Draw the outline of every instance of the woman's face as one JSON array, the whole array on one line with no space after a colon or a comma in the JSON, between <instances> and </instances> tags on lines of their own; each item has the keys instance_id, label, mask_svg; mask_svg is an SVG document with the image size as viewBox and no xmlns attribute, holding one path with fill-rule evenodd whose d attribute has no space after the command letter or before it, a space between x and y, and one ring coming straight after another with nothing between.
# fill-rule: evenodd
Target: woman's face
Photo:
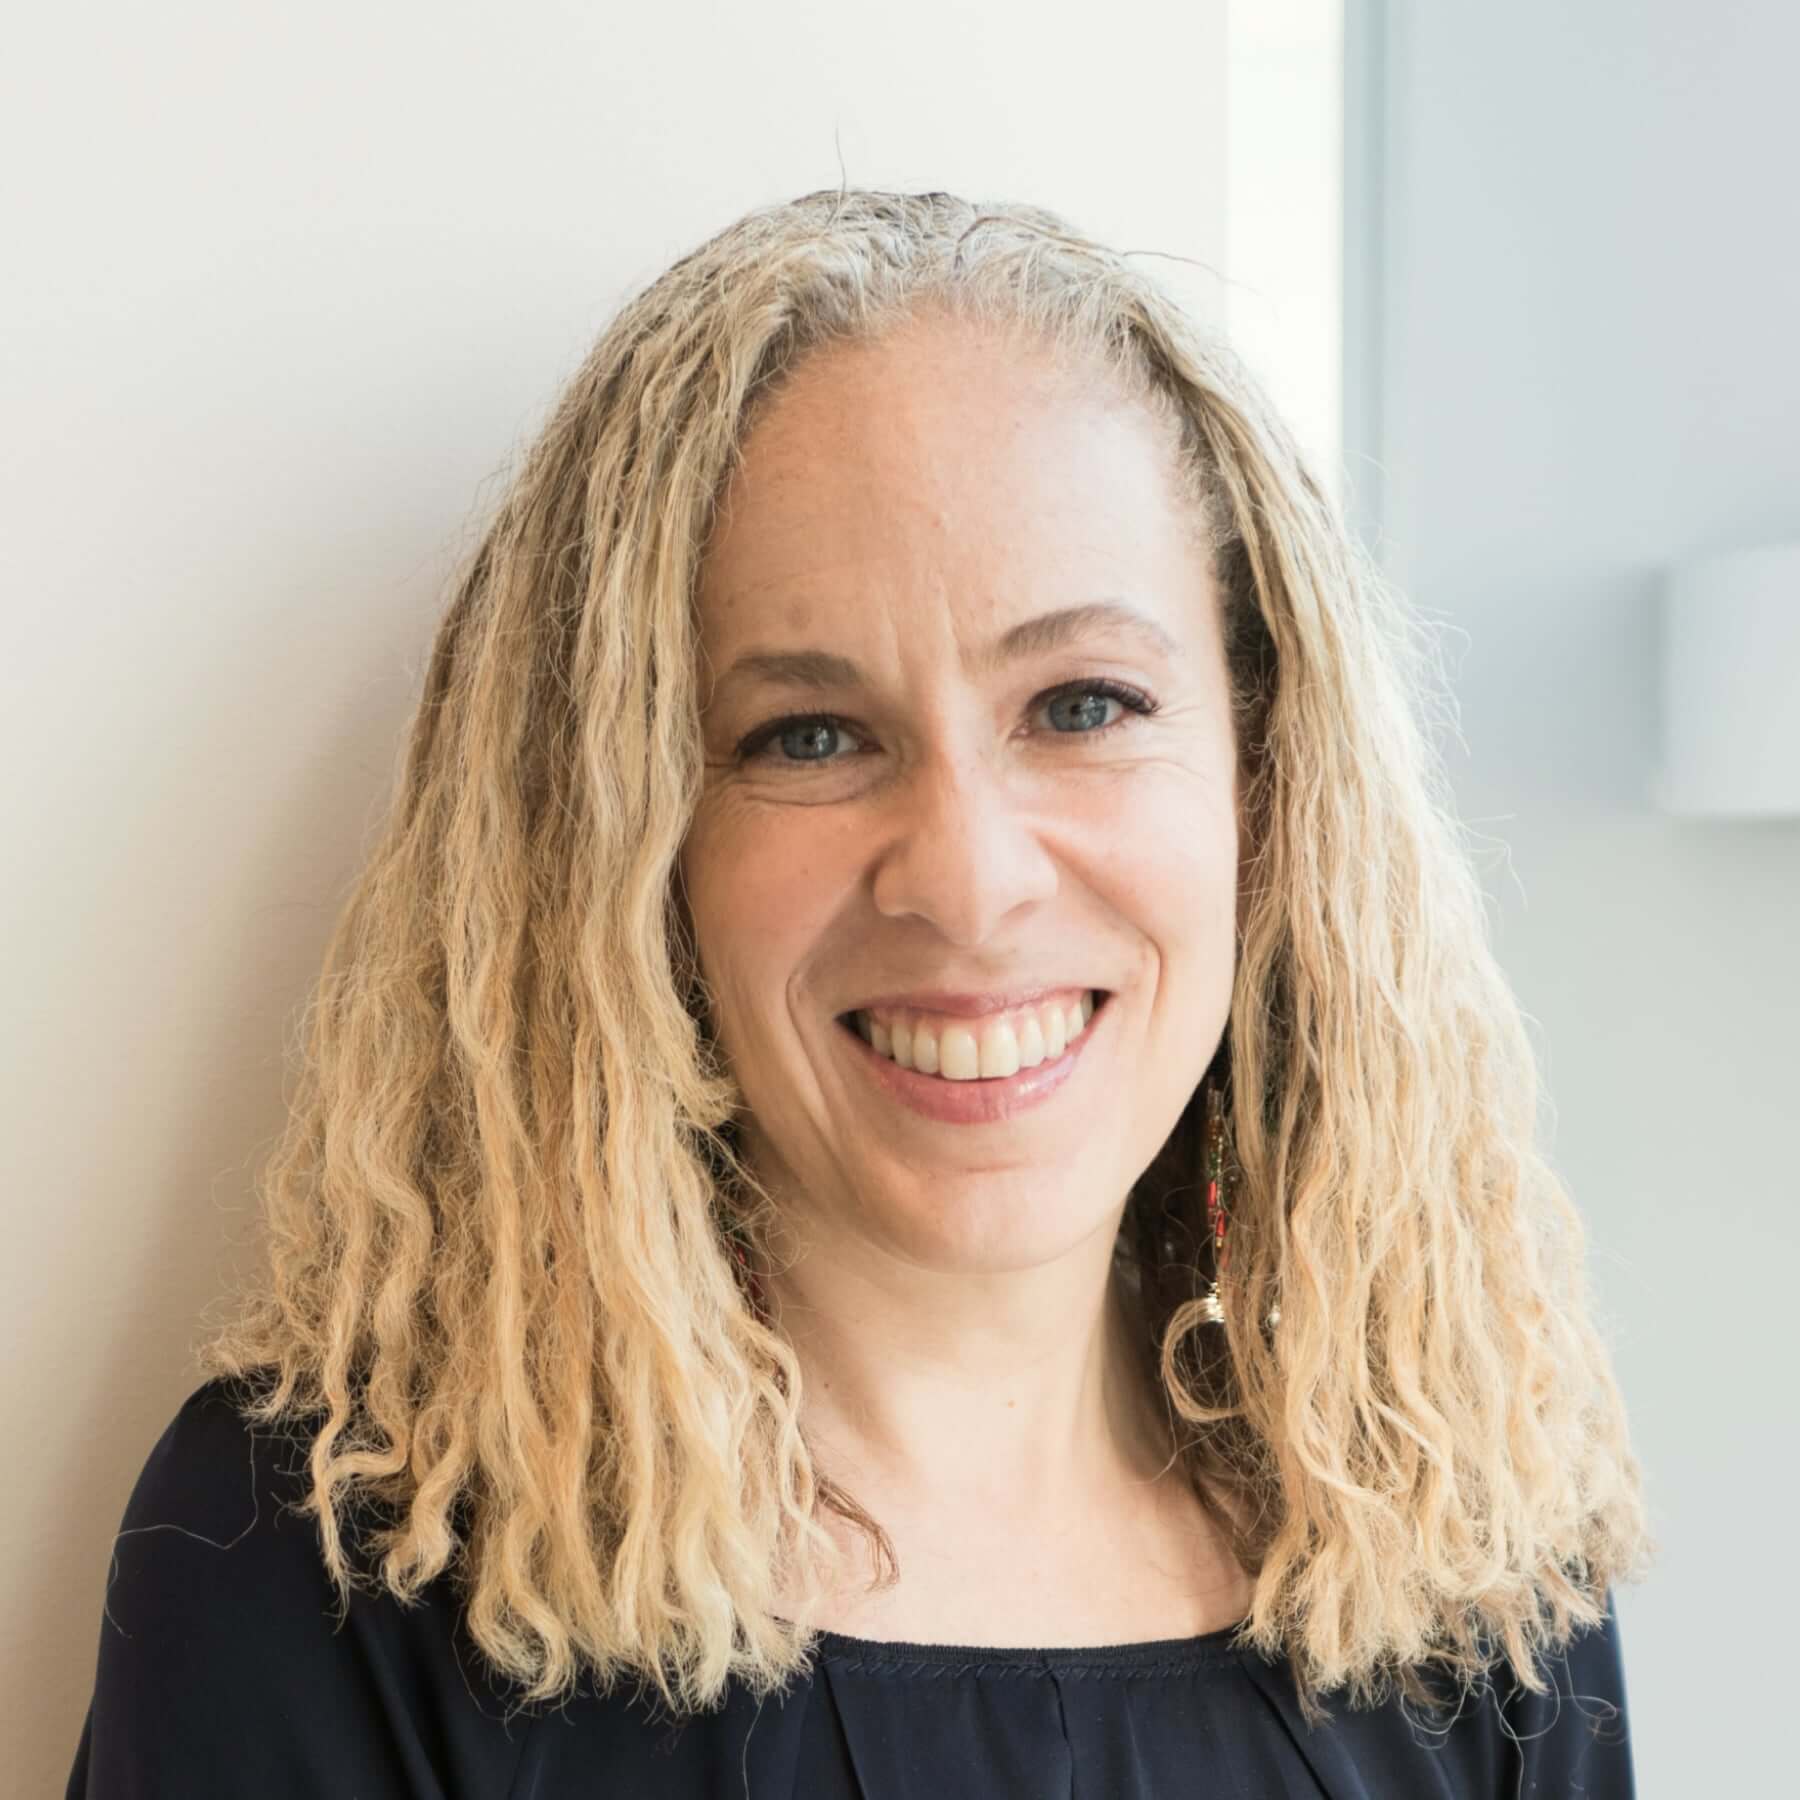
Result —
<instances>
[{"instance_id":1,"label":"woman's face","mask_svg":"<svg viewBox=\"0 0 1800 1800\"><path fill-rule=\"evenodd\" d=\"M884 344L817 352L755 422L702 570L700 592L706 783L681 869L718 1037L744 1094L747 1157L802 1231L935 1270L996 1273L1043 1264L1116 1229L1130 1187L1166 1139L1221 1040L1234 975L1238 856L1236 761L1215 587L1172 486L1173 446L1153 416L1109 390L953 322L915 321ZM1070 1010L1092 989L1106 993L1082 1033L1069 1042ZM1148 715L1095 686L1108 681L1149 699ZM861 1008L875 1045L843 1019Z\"/></svg>"}]
</instances>

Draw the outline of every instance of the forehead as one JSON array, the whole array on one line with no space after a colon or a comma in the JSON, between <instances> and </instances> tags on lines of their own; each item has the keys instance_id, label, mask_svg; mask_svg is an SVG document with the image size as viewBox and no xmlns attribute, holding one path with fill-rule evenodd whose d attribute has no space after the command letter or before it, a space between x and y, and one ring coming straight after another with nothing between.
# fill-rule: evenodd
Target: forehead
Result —
<instances>
[{"instance_id":1,"label":"forehead","mask_svg":"<svg viewBox=\"0 0 1800 1800\"><path fill-rule=\"evenodd\" d=\"M806 357L758 412L749 429L702 564L699 587L702 629L709 645L819 626L850 632L903 620L958 621L985 641L1028 615L1138 589L1134 604L1151 607L1160 593L1169 627L1206 577L1194 516L1178 492L1175 434L1168 424L1097 365L1072 364L1044 347L968 323L914 320L875 344L835 345Z\"/></svg>"}]
</instances>

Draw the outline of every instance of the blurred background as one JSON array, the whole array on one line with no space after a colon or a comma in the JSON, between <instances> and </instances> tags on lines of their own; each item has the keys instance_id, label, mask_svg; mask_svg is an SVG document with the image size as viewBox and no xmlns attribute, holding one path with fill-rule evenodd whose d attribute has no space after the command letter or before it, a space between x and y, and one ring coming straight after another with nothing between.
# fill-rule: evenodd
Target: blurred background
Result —
<instances>
[{"instance_id":1,"label":"blurred background","mask_svg":"<svg viewBox=\"0 0 1800 1800\"><path fill-rule=\"evenodd\" d=\"M1496 938L1545 1060L1550 1150L1589 1222L1592 1279L1646 1465L1662 1558L1649 1582L1618 1595L1642 1793L1769 1792L1797 1584L1778 1524L1794 1487L1800 996L1800 261L1793 194L1800 11L1778 0L1513 0L1182 0L1181 4L915 0L902 16L801 0L620 9L585 0L314 0L307 6L108 2L17 13L0 82L0 194L9 272L0 297L0 809L5 858L0 1169L11 1251L0 1263L0 1398L13 1455L0 1482L0 1759L19 1794L60 1794L90 1686L112 1533L145 1454L191 1385L198 1322L251 1232L251 1178L278 1126L295 1017L390 781L445 587L549 402L617 305L678 255L755 204L848 182L1044 203L1152 266L1252 362L1384 566L1446 634L1461 720L1445 744L1462 814L1478 834Z\"/></svg>"}]
</instances>

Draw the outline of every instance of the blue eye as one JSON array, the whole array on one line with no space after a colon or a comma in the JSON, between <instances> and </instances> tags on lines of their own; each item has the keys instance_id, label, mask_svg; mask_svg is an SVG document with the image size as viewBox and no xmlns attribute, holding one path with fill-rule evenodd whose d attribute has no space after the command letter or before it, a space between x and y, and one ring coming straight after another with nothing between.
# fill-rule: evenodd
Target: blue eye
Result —
<instances>
[{"instance_id":1,"label":"blue eye","mask_svg":"<svg viewBox=\"0 0 1800 1800\"><path fill-rule=\"evenodd\" d=\"M1121 704L1119 696L1090 688L1074 692L1064 692L1052 696L1047 703L1052 709L1068 701L1074 705L1075 735L1092 735L1104 731L1117 721L1106 721L1104 715L1108 703Z\"/></svg>"},{"instance_id":2,"label":"blue eye","mask_svg":"<svg viewBox=\"0 0 1800 1800\"><path fill-rule=\"evenodd\" d=\"M764 741L781 740L785 749L798 745L810 745L811 749L798 755L780 759L802 763L831 760L827 740L836 738L846 730L841 721L825 714L792 720L778 721L769 729L769 735Z\"/></svg>"},{"instance_id":3,"label":"blue eye","mask_svg":"<svg viewBox=\"0 0 1800 1800\"><path fill-rule=\"evenodd\" d=\"M764 759L786 767L824 766L843 759L831 754L836 741L846 735L856 737L855 725L837 714L816 713L784 716L762 724L740 741L734 753L739 764ZM1078 704L1062 716L1072 729L1053 728L1047 735L1068 738L1095 739L1119 729L1135 717L1155 714L1159 704L1139 689L1111 679L1102 678L1065 684L1036 696L1032 710L1069 701ZM762 752L779 740L784 748L798 748L801 754L763 758ZM1117 702L1124 711L1110 721L1104 719L1105 701Z\"/></svg>"}]
</instances>

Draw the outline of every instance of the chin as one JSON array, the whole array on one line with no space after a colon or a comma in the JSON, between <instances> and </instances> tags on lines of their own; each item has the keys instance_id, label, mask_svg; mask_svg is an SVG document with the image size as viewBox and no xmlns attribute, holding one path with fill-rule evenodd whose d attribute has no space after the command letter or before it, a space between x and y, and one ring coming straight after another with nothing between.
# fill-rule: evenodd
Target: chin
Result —
<instances>
[{"instance_id":1,"label":"chin","mask_svg":"<svg viewBox=\"0 0 1800 1800\"><path fill-rule=\"evenodd\" d=\"M1008 1276L1051 1265L1073 1255L1105 1234L1107 1257L1123 1208L1124 1187L1119 1202L1099 1213L1076 1202L1087 1183L1071 1188L1063 1199L1047 1191L1039 1168L963 1174L950 1178L922 1178L923 1192L913 1205L894 1200L863 1209L862 1226L913 1265L947 1275Z\"/></svg>"}]
</instances>

